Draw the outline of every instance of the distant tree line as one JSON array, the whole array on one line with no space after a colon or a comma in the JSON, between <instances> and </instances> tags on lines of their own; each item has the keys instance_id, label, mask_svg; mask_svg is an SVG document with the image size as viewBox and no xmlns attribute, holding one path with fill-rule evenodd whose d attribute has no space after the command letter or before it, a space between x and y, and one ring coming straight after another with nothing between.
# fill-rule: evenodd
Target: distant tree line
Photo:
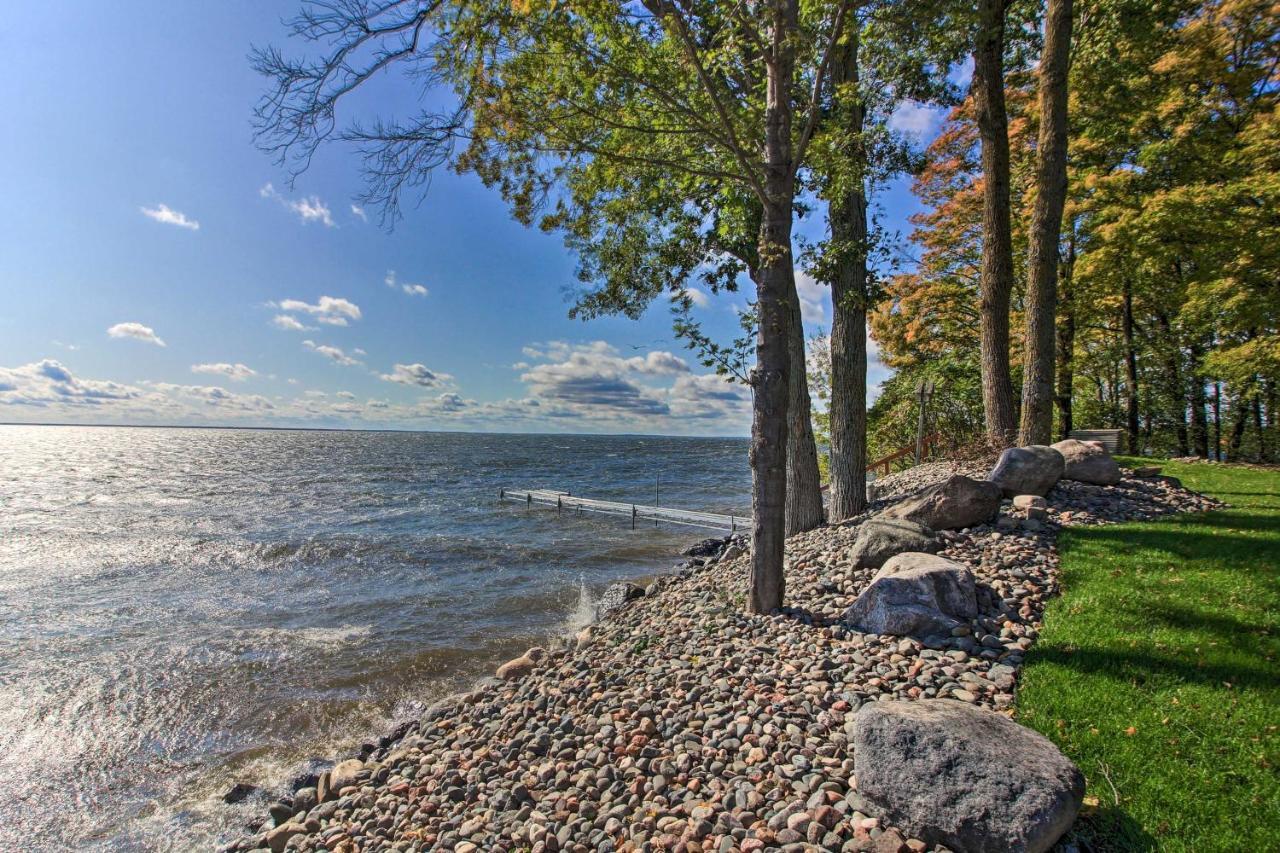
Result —
<instances>
[{"instance_id":1,"label":"distant tree line","mask_svg":"<svg viewBox=\"0 0 1280 853\"><path fill-rule=\"evenodd\" d=\"M1012 280L1010 314L1015 328L1053 322L1053 359L1041 361L1029 333L1009 346L1012 387L1021 385L1024 434L1031 400L1051 399L1052 435L1061 437L1074 428L1123 428L1130 452L1272 462L1280 455L1276 420L1280 374L1280 92L1280 16L1274 3L1249 0L1171 1L1082 5L1070 55L1065 212L1050 253L1058 271L1054 312L1035 301L1036 209L1042 198L1038 153L1044 150L1044 70L1035 49L1011 57L1005 92L1009 119ZM883 360L896 370L872 412L874 445L900 445L914 430L912 387L925 376L946 387L948 429L990 426L975 377L983 374L983 354L973 331L982 321L985 174L979 160L980 136L972 97L955 106L916 178L915 191L929 209L915 218L910 249L915 269L891 278L871 320Z\"/></svg>"},{"instance_id":2,"label":"distant tree line","mask_svg":"<svg viewBox=\"0 0 1280 853\"><path fill-rule=\"evenodd\" d=\"M1234 441L1239 411L1254 411L1259 448L1274 425L1277 308L1276 15L1267 3L1232 0L1208 4L1048 0L1045 5L997 0L751 0L735 3L685 0L309 0L289 26L306 48L298 57L271 46L253 51L252 62L272 83L256 112L259 142L297 172L305 169L318 146L331 139L355 145L368 178L364 200L394 221L405 193L423 191L437 167L473 172L504 197L518 221L560 234L577 258L581 288L572 315L640 314L658 299L671 300L676 330L709 366L752 387L753 544L748 604L759 613L782 606L784 536L819 525L824 519L811 389L825 401L816 419L829 449L829 521L864 512L869 448L905 438L911 386L923 376L938 379L942 428L991 443L1042 442L1075 422L1098 427L1124 418L1143 446L1158 449L1169 431L1200 449L1211 384ZM930 209L915 221L912 271L889 276L895 244L867 214L886 181L906 171ZM703 331L684 291L693 279L715 292L754 288L740 341L715 341ZM422 97L402 114L355 121L341 103L392 68L422 87ZM807 355L794 272L798 261L832 289L833 316L820 367ZM889 117L906 100L952 107L948 126L925 153L891 130ZM866 406L868 320L894 377L870 414ZM826 237L796 254L793 223L818 211L826 218ZM973 84L958 89L953 72L970 60Z\"/></svg>"}]
</instances>

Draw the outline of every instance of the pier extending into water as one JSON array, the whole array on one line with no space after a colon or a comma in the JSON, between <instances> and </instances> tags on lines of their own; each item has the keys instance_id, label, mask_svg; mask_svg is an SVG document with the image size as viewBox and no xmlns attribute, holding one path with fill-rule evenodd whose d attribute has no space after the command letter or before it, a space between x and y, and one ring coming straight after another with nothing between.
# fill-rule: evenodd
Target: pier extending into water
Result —
<instances>
[{"instance_id":1,"label":"pier extending into water","mask_svg":"<svg viewBox=\"0 0 1280 853\"><path fill-rule=\"evenodd\" d=\"M742 517L656 506L575 497L567 492L542 489L523 490L517 489L501 489L498 499L546 508L554 508L559 512L571 511L600 513L630 518L633 529L639 521L654 521L735 532L741 529L750 529L749 517Z\"/></svg>"}]
</instances>

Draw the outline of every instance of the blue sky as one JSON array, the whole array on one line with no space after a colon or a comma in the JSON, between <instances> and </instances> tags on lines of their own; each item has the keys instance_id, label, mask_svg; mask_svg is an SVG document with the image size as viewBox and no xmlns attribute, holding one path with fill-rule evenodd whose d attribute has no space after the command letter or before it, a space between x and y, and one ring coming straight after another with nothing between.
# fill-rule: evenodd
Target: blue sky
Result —
<instances>
[{"instance_id":1,"label":"blue sky","mask_svg":"<svg viewBox=\"0 0 1280 853\"><path fill-rule=\"evenodd\" d=\"M573 284L573 259L557 238L512 222L502 201L472 177L439 172L426 198L390 233L351 205L362 186L352 150L327 147L292 189L280 169L253 145L249 115L264 86L245 58L253 44L287 44L280 20L296 11L296 0L191 4L123 0L115 3L18 4L6 12L0 36L9 71L0 80L0 317L0 421L742 434L750 428L747 396L706 373L673 337L666 305L654 306L643 319L569 320L566 288ZM724 295L695 308L709 331L726 339L735 332L734 297ZM411 90L390 79L368 94L360 109L392 115ZM880 197L889 227L903 229L916 204L901 182ZM826 291L805 277L800 286L811 330L830 321ZM906 110L900 125L930 133L938 118L928 111ZM820 237L820 221L800 228ZM885 375L873 364L873 384Z\"/></svg>"}]
</instances>

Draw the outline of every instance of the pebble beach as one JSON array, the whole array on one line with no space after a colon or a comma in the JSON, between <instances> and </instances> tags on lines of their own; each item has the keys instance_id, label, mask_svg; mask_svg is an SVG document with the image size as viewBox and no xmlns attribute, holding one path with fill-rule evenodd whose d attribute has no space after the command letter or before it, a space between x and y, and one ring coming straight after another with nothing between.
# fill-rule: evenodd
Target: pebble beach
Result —
<instances>
[{"instance_id":1,"label":"pebble beach","mask_svg":"<svg viewBox=\"0 0 1280 853\"><path fill-rule=\"evenodd\" d=\"M942 636L918 637L862 633L844 615L878 571L859 567L848 556L865 518L954 473L981 476L987 465L934 463L877 481L869 515L801 534L787 541L785 610L758 616L744 611L748 556L738 542L704 543L676 572L633 590L595 624L546 648L533 649L465 692L438 702L420 716L316 773L271 805L270 818L225 850L354 851L358 850L547 851L891 851L941 850L880 819L858 793L852 745L854 715L868 702L944 698L1011 715L1021 666L1038 635L1046 601L1059 591L1055 539L1063 526L1101 524L1209 509L1217 504L1167 478L1126 476L1114 487L1062 480L1033 508L1005 499L992 522L940 533L940 556L969 568L976 582L979 615Z\"/></svg>"}]
</instances>

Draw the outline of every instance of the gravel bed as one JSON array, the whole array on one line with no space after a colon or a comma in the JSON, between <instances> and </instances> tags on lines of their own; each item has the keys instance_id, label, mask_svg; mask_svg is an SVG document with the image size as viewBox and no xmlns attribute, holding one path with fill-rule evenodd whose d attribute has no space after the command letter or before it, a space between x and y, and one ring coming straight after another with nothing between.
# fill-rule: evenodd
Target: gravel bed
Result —
<instances>
[{"instance_id":1,"label":"gravel bed","mask_svg":"<svg viewBox=\"0 0 1280 853\"><path fill-rule=\"evenodd\" d=\"M529 674L513 682L489 679L380 741L379 748L336 767L332 800L305 789L275 805L273 819L230 849L322 850L585 851L921 851L934 849L867 814L856 790L850 744L854 714L863 703L895 698L947 697L1008 712L1024 655L1036 638L1046 600L1057 592L1057 555L1052 545L1061 524L1099 524L1209 508L1215 503L1163 479L1125 479L1115 488L1062 482L1047 495L1047 517L1039 520L1005 502L995 523L945 533L944 556L968 565L978 582L981 615L948 636L922 639L863 634L844 625L842 615L876 572L853 569L845 556L857 533L856 525L829 526L791 538L787 552L787 610L767 617L743 612L748 555L733 555L658 580L647 593L563 645L529 661ZM944 462L885 479L895 494L906 494L958 471Z\"/></svg>"}]
</instances>

